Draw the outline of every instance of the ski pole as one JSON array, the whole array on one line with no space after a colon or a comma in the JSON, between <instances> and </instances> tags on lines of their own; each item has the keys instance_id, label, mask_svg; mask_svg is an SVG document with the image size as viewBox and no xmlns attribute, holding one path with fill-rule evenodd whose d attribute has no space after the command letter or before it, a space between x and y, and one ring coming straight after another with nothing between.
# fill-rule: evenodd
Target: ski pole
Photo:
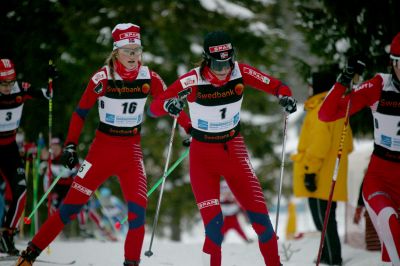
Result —
<instances>
[{"instance_id":1,"label":"ski pole","mask_svg":"<svg viewBox=\"0 0 400 266\"><path fill-rule=\"evenodd\" d=\"M281 161L280 180L278 192L277 211L276 217L275 230L277 236L278 234L278 223L279 219L280 203L281 196L282 192L283 180L284 169L285 157L285 151L286 141L287 131L288 115L285 111L284 113L284 117L283 134L283 139L281 155Z\"/></svg>"},{"instance_id":2,"label":"ski pole","mask_svg":"<svg viewBox=\"0 0 400 266\"><path fill-rule=\"evenodd\" d=\"M33 209L29 216L25 217L24 218L24 223L26 224L30 224L31 222L31 218L36 212L39 207L43 202L54 187L60 178L65 174L66 168L63 168L61 172L55 179L42 197L39 201L38 203Z\"/></svg>"},{"instance_id":3,"label":"ski pole","mask_svg":"<svg viewBox=\"0 0 400 266\"><path fill-rule=\"evenodd\" d=\"M169 162L172 149L173 140L174 138L175 130L177 123L177 117L174 117L169 143L168 149L164 171L161 184L160 193L158 199L155 217L154 219L153 226L149 248L145 253L145 255L149 257L153 255L153 253L151 250L155 232L158 220L161 203L164 188Z\"/></svg>"},{"instance_id":4,"label":"ski pole","mask_svg":"<svg viewBox=\"0 0 400 266\"><path fill-rule=\"evenodd\" d=\"M48 90L49 94L48 105L48 149L49 153L48 162L48 172L47 179L48 183L50 183L52 178L52 171L51 169L53 156L53 152L51 147L52 131L53 118L52 114L53 106L52 98L53 94L53 86L54 66L52 60L49 60L48 67ZM50 216L51 212L51 198L52 197L48 196L48 216Z\"/></svg>"},{"instance_id":5,"label":"ski pole","mask_svg":"<svg viewBox=\"0 0 400 266\"><path fill-rule=\"evenodd\" d=\"M318 253L316 264L316 266L318 266L320 262L322 254L322 250L324 245L324 240L325 236L331 208L334 190L338 174L339 166L343 149L344 143L347 133L347 129L349 121L349 116L350 110L351 100L350 98L347 104L344 123L339 144L339 148L337 154L332 180L329 197L328 199L327 208L325 212L324 222L321 234L321 236ZM352 87L351 85L350 88Z\"/></svg>"},{"instance_id":6,"label":"ski pole","mask_svg":"<svg viewBox=\"0 0 400 266\"><path fill-rule=\"evenodd\" d=\"M182 162L184 158L186 158L189 153L189 149L188 147L185 151L175 162L168 170L165 176L165 178L169 176L178 165ZM162 175L153 186L147 193L147 197L149 197L159 186L162 183L163 177ZM127 220L128 218L127 215L124 219L119 222L116 222L115 225L116 228L119 229L123 223L124 224Z\"/></svg>"},{"instance_id":7,"label":"ski pole","mask_svg":"<svg viewBox=\"0 0 400 266\"><path fill-rule=\"evenodd\" d=\"M101 211L106 218L106 219L111 227L111 229L113 233L118 233L115 230L113 220L112 222L112 217L110 217L106 208L105 209L103 202L102 204L102 199L97 189L95 192L95 195L98 200Z\"/></svg>"}]
</instances>

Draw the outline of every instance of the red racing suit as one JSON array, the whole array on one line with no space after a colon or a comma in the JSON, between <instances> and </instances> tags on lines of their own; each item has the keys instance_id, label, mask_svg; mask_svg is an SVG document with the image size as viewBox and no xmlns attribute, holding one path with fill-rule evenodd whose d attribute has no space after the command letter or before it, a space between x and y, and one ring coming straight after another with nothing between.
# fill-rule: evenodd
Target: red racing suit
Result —
<instances>
[{"instance_id":1,"label":"red racing suit","mask_svg":"<svg viewBox=\"0 0 400 266\"><path fill-rule=\"evenodd\" d=\"M130 261L139 261L144 235L145 213L147 202L147 184L140 141L140 131L143 120L145 103L149 95L155 97L162 92L166 87L159 75L145 66L140 66L136 74L129 78L122 78L116 68L112 78L110 67L106 66L99 70L93 75L86 88L72 117L66 142L77 144L86 116L95 103L98 102L99 125L87 156L81 165L68 193L56 213L46 221L32 240L32 244L42 250L54 239L68 222L75 218L94 191L109 177L113 175L118 176L120 183L121 189L128 206L128 216L129 228L125 242L125 260Z\"/></svg>"},{"instance_id":2,"label":"red racing suit","mask_svg":"<svg viewBox=\"0 0 400 266\"><path fill-rule=\"evenodd\" d=\"M16 82L9 95L4 95L0 94L0 174L1 176L9 186L12 194L12 199L8 210L5 217L5 221L3 227L14 229L18 226L18 223L25 207L26 197L26 184L24 163L20 155L19 149L16 140L16 135L20 124L24 102L29 99L36 98L48 99L44 91L30 89L30 84L26 82L19 84Z\"/></svg>"},{"instance_id":3,"label":"red racing suit","mask_svg":"<svg viewBox=\"0 0 400 266\"><path fill-rule=\"evenodd\" d=\"M246 212L259 239L259 246L267 266L280 266L276 235L271 224L264 196L259 181L253 169L243 138L240 133L240 113L244 90L246 85L250 86L276 96L283 95L291 96L291 92L289 88L278 80L246 64L235 62L233 69L227 79L223 83L216 80L207 66L200 74L200 68L196 68L185 74L176 81L158 98L154 100L150 106L150 111L154 116L167 114L163 107L165 100L174 97L178 97L184 91L191 93L186 98L188 102L192 127L191 134L193 139L190 145L190 177L192 189L205 227L205 239L203 250L208 265L215 266L221 266L221 252L223 217L220 204L220 177L224 176L228 185L240 204Z\"/></svg>"},{"instance_id":4,"label":"red racing suit","mask_svg":"<svg viewBox=\"0 0 400 266\"><path fill-rule=\"evenodd\" d=\"M363 191L363 198L370 217L377 231L383 246L382 251L382 261L391 261L393 265L400 266L399 253L400 255L400 224L398 214L400 203L400 112L400 91L393 83L391 74L377 74L375 77L361 84L354 89L347 96L343 96L346 88L339 83L336 83L327 96L319 112L319 118L323 121L333 121L345 116L345 112L348 101L350 100L350 115L355 113L367 106L371 109L373 115L374 133L374 148L364 180Z\"/></svg>"}]
</instances>

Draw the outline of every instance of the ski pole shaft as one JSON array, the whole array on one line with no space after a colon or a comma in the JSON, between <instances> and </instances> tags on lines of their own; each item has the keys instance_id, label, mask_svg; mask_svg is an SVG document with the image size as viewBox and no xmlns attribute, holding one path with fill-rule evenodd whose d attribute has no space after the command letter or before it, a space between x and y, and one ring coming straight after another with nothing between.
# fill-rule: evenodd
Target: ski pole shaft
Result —
<instances>
[{"instance_id":1,"label":"ski pole shaft","mask_svg":"<svg viewBox=\"0 0 400 266\"><path fill-rule=\"evenodd\" d=\"M175 117L173 121L170 137L168 149L164 171L159 195L157 205L156 212L153 224L153 228L150 241L149 248L145 253L146 256L150 257L153 253L151 250L153 242L159 215L160 208L163 194L166 177L168 169L169 162L171 155L173 141L175 133L175 129L177 124L177 117Z\"/></svg>"},{"instance_id":2,"label":"ski pole shaft","mask_svg":"<svg viewBox=\"0 0 400 266\"><path fill-rule=\"evenodd\" d=\"M324 241L326 233L327 226L330 214L330 212L335 186L338 174L339 167L345 139L347 134L347 130L349 121L350 108L351 104L350 98L347 104L344 123L339 144L339 147L335 164L330 191L327 206L327 208L325 212L324 222L321 234L321 236L318 253L316 264L316 266L318 266L320 262L324 245Z\"/></svg>"},{"instance_id":3,"label":"ski pole shaft","mask_svg":"<svg viewBox=\"0 0 400 266\"><path fill-rule=\"evenodd\" d=\"M111 227L111 231L112 229L113 233L116 233L114 226L114 224L112 218L108 213L106 207L105 209L103 202L102 204L102 199L97 189L95 192L95 195L98 200L100 207L101 210L103 214L106 218L106 219Z\"/></svg>"},{"instance_id":4,"label":"ski pole shaft","mask_svg":"<svg viewBox=\"0 0 400 266\"><path fill-rule=\"evenodd\" d=\"M169 176L178 165L186 158L189 153L189 148L187 148L184 153L180 156L168 170L165 176L165 178ZM149 197L159 186L162 183L164 175L157 180L157 181L153 186L147 193L147 197ZM127 221L128 217L126 216L121 222L120 220L119 226L123 224Z\"/></svg>"},{"instance_id":5,"label":"ski pole shaft","mask_svg":"<svg viewBox=\"0 0 400 266\"><path fill-rule=\"evenodd\" d=\"M275 231L278 236L278 228L280 205L280 201L282 192L283 180L284 169L285 159L285 151L286 141L287 131L288 115L285 111L284 113L284 117L283 134L283 139L281 156L281 160L280 179L278 193L277 210L275 227Z\"/></svg>"},{"instance_id":6,"label":"ski pole shaft","mask_svg":"<svg viewBox=\"0 0 400 266\"><path fill-rule=\"evenodd\" d=\"M38 203L33 209L29 216L24 218L24 220L25 224L29 224L30 222L31 217L35 214L37 210L46 198L48 195L52 190L58 181L64 174L66 169L64 167L63 170L61 172L52 183L45 193L39 201Z\"/></svg>"},{"instance_id":7,"label":"ski pole shaft","mask_svg":"<svg viewBox=\"0 0 400 266\"><path fill-rule=\"evenodd\" d=\"M52 116L53 106L52 98L53 90L53 78L51 74L49 72L48 79L48 89L50 96L48 100L48 150L49 154L48 163L48 174L47 178L49 184L51 181L52 174L51 165L52 167L53 152L51 146L52 133L53 115ZM50 216L51 212L51 198L49 195L48 200L48 216ZM50 69L54 68L52 60L49 60L48 67Z\"/></svg>"}]
</instances>

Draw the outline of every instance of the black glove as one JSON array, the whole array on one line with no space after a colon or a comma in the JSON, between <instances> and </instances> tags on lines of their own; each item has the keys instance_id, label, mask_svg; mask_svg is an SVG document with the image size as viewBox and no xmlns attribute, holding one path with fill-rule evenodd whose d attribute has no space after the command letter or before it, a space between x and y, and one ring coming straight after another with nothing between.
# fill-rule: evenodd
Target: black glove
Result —
<instances>
[{"instance_id":1,"label":"black glove","mask_svg":"<svg viewBox=\"0 0 400 266\"><path fill-rule=\"evenodd\" d=\"M279 104L283 107L284 107L286 112L289 113L294 113L297 109L296 100L290 96L280 96L279 99Z\"/></svg>"},{"instance_id":2,"label":"black glove","mask_svg":"<svg viewBox=\"0 0 400 266\"><path fill-rule=\"evenodd\" d=\"M78 157L76 151L76 145L72 143L69 143L63 150L63 152L60 159L61 164L62 164L72 170L76 165L79 162Z\"/></svg>"},{"instance_id":3,"label":"black glove","mask_svg":"<svg viewBox=\"0 0 400 266\"><path fill-rule=\"evenodd\" d=\"M182 145L186 147L190 147L191 142L191 138L186 138L188 139L183 140Z\"/></svg>"},{"instance_id":4,"label":"black glove","mask_svg":"<svg viewBox=\"0 0 400 266\"><path fill-rule=\"evenodd\" d=\"M51 64L49 61L48 70L47 68L47 73L49 78L54 79L58 78L58 71L55 65L51 62Z\"/></svg>"},{"instance_id":5,"label":"black glove","mask_svg":"<svg viewBox=\"0 0 400 266\"><path fill-rule=\"evenodd\" d=\"M308 191L312 192L316 191L317 188L316 183L316 175L315 173L311 173L309 174L305 174L304 181L305 186Z\"/></svg>"},{"instance_id":6,"label":"black glove","mask_svg":"<svg viewBox=\"0 0 400 266\"><path fill-rule=\"evenodd\" d=\"M170 114L174 116L177 116L183 109L185 105L184 101L178 98L171 98L164 103L164 109Z\"/></svg>"},{"instance_id":7,"label":"black glove","mask_svg":"<svg viewBox=\"0 0 400 266\"><path fill-rule=\"evenodd\" d=\"M354 56L349 58L346 66L343 70L342 73L338 76L337 81L341 84L346 87L350 87L350 84L356 74L361 75L366 67L365 60L361 59L362 58L358 56Z\"/></svg>"}]
</instances>

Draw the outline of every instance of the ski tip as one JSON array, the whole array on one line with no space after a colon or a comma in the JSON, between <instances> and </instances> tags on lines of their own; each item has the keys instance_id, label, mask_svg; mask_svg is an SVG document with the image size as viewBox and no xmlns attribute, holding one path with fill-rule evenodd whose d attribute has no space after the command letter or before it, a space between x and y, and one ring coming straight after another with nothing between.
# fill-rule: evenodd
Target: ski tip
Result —
<instances>
[{"instance_id":1,"label":"ski tip","mask_svg":"<svg viewBox=\"0 0 400 266\"><path fill-rule=\"evenodd\" d=\"M24 224L28 224L27 225L31 224L31 219L28 217L24 217Z\"/></svg>"}]
</instances>

